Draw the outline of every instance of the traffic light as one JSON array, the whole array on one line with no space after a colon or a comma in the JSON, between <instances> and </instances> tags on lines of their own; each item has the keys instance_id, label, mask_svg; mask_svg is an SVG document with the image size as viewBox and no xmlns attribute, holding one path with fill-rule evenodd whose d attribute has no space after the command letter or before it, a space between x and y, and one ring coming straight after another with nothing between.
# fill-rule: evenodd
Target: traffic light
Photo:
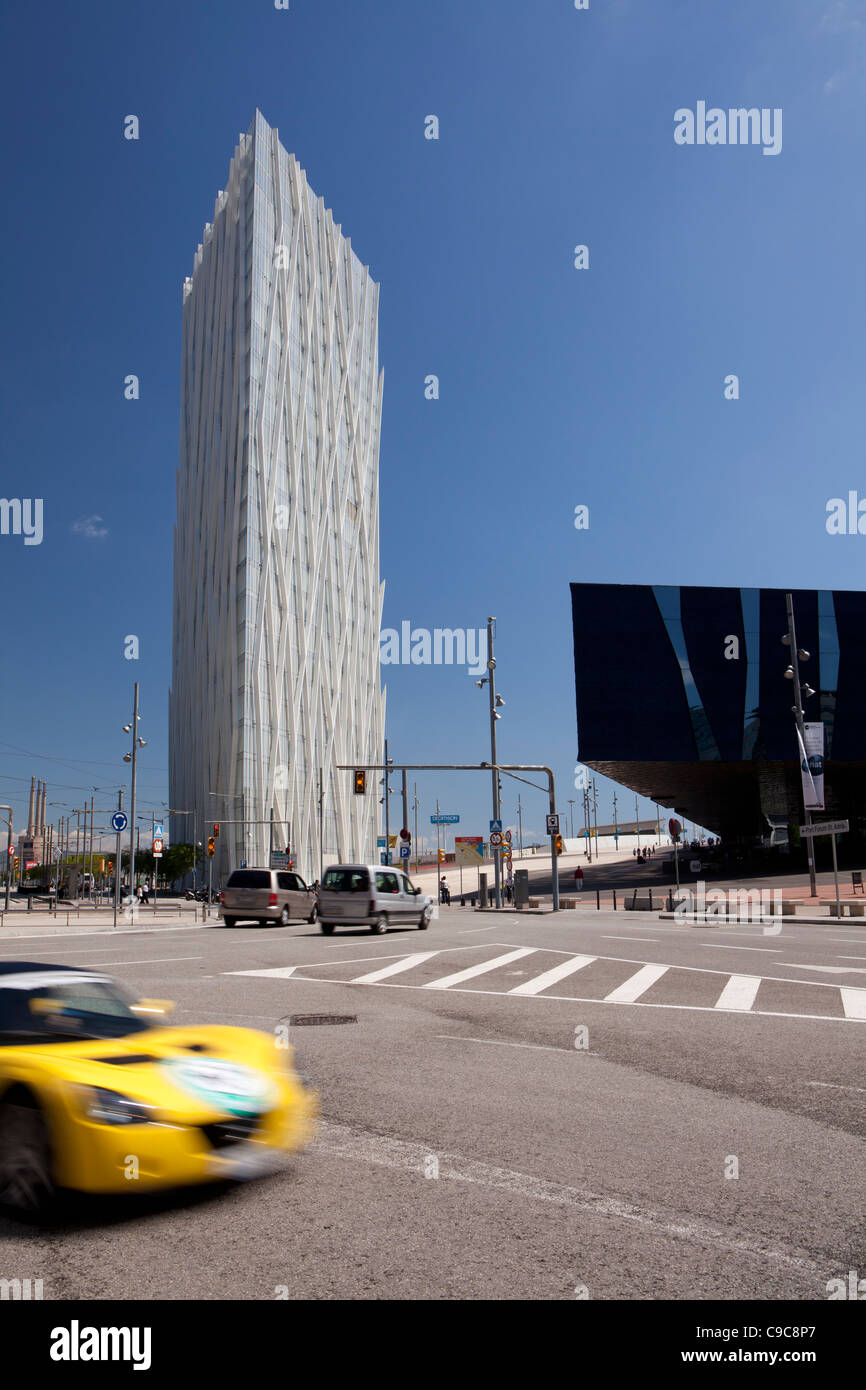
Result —
<instances>
[{"instance_id":1,"label":"traffic light","mask_svg":"<svg viewBox=\"0 0 866 1390\"><path fill-rule=\"evenodd\" d=\"M220 831L220 826L218 823L214 823L213 828L213 838L219 837Z\"/></svg>"},{"instance_id":2,"label":"traffic light","mask_svg":"<svg viewBox=\"0 0 866 1390\"><path fill-rule=\"evenodd\" d=\"M15 856L13 858L13 872L18 872L20 865L20 861L19 857Z\"/></svg>"},{"instance_id":3,"label":"traffic light","mask_svg":"<svg viewBox=\"0 0 866 1390\"><path fill-rule=\"evenodd\" d=\"M215 837L212 836L208 838L207 845L207 858L213 858L215 853Z\"/></svg>"},{"instance_id":4,"label":"traffic light","mask_svg":"<svg viewBox=\"0 0 866 1390\"><path fill-rule=\"evenodd\" d=\"M555 854L560 855L564 852L563 847L563 840L561 835L557 834L555 838Z\"/></svg>"},{"instance_id":5,"label":"traffic light","mask_svg":"<svg viewBox=\"0 0 866 1390\"><path fill-rule=\"evenodd\" d=\"M355 794L365 794L366 788L366 771L362 769L356 769L354 772L354 790Z\"/></svg>"},{"instance_id":6,"label":"traffic light","mask_svg":"<svg viewBox=\"0 0 866 1390\"><path fill-rule=\"evenodd\" d=\"M445 850L439 849L438 853L438 857L439 863L445 862L445 858L446 854Z\"/></svg>"}]
</instances>

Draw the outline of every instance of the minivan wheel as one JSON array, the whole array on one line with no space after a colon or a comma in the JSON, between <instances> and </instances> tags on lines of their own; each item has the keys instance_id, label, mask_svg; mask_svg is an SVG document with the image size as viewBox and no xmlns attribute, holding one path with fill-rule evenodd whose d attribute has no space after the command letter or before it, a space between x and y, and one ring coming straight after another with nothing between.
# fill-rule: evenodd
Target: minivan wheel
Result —
<instances>
[{"instance_id":1,"label":"minivan wheel","mask_svg":"<svg viewBox=\"0 0 866 1390\"><path fill-rule=\"evenodd\" d=\"M236 919L233 917L227 916L223 918L225 927L232 928L236 925Z\"/></svg>"},{"instance_id":2,"label":"minivan wheel","mask_svg":"<svg viewBox=\"0 0 866 1390\"><path fill-rule=\"evenodd\" d=\"M372 925L370 930L375 934L384 934L388 932L389 928L388 919L385 914L380 914Z\"/></svg>"},{"instance_id":3,"label":"minivan wheel","mask_svg":"<svg viewBox=\"0 0 866 1390\"><path fill-rule=\"evenodd\" d=\"M309 924L315 924L318 918L318 908L316 904L312 908L308 921Z\"/></svg>"},{"instance_id":4,"label":"minivan wheel","mask_svg":"<svg viewBox=\"0 0 866 1390\"><path fill-rule=\"evenodd\" d=\"M334 923L319 922L320 930L323 934L329 935L334 932Z\"/></svg>"},{"instance_id":5,"label":"minivan wheel","mask_svg":"<svg viewBox=\"0 0 866 1390\"><path fill-rule=\"evenodd\" d=\"M290 915L287 906L284 906L280 915L279 924L284 927L290 925Z\"/></svg>"}]
</instances>

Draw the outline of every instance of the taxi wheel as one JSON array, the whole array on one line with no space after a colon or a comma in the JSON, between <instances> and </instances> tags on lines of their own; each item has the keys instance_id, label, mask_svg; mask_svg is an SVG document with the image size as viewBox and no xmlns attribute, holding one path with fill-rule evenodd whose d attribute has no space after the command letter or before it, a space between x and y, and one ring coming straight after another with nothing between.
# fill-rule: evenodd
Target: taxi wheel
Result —
<instances>
[{"instance_id":1,"label":"taxi wheel","mask_svg":"<svg viewBox=\"0 0 866 1390\"><path fill-rule=\"evenodd\" d=\"M389 931L388 917L384 914L380 914L372 925L370 929L374 934L385 934Z\"/></svg>"},{"instance_id":2,"label":"taxi wheel","mask_svg":"<svg viewBox=\"0 0 866 1390\"><path fill-rule=\"evenodd\" d=\"M47 1216L53 1207L57 1196L52 1174L49 1136L42 1113L30 1096L21 1097L0 1103L0 1207L22 1219L33 1220Z\"/></svg>"},{"instance_id":3,"label":"taxi wheel","mask_svg":"<svg viewBox=\"0 0 866 1390\"><path fill-rule=\"evenodd\" d=\"M323 934L329 935L334 932L334 923L329 923L319 922L320 930Z\"/></svg>"}]
</instances>

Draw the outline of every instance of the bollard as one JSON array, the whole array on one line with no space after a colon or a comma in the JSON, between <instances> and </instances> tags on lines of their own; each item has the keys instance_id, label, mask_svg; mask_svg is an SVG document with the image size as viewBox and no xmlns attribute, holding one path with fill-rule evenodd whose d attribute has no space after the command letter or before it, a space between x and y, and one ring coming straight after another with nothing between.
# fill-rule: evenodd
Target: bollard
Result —
<instances>
[{"instance_id":1,"label":"bollard","mask_svg":"<svg viewBox=\"0 0 866 1390\"><path fill-rule=\"evenodd\" d=\"M649 909L651 912L653 908L652 890L650 886L649 891Z\"/></svg>"},{"instance_id":2,"label":"bollard","mask_svg":"<svg viewBox=\"0 0 866 1390\"><path fill-rule=\"evenodd\" d=\"M597 910L600 910L600 890L596 889L597 906Z\"/></svg>"},{"instance_id":3,"label":"bollard","mask_svg":"<svg viewBox=\"0 0 866 1390\"><path fill-rule=\"evenodd\" d=\"M613 890L613 910L616 911L617 909L617 903L616 892L617 891Z\"/></svg>"},{"instance_id":4,"label":"bollard","mask_svg":"<svg viewBox=\"0 0 866 1390\"><path fill-rule=\"evenodd\" d=\"M28 913L32 911L32 894L28 895L27 909Z\"/></svg>"}]
</instances>

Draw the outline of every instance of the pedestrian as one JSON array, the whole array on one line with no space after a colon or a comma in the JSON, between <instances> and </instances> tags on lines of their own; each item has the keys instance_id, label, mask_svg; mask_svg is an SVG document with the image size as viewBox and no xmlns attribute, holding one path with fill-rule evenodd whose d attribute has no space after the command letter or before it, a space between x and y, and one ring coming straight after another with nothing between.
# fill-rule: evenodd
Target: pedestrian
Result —
<instances>
[{"instance_id":1,"label":"pedestrian","mask_svg":"<svg viewBox=\"0 0 866 1390\"><path fill-rule=\"evenodd\" d=\"M579 866L574 870L575 890L582 893L584 885L584 875L582 867Z\"/></svg>"},{"instance_id":2,"label":"pedestrian","mask_svg":"<svg viewBox=\"0 0 866 1390\"><path fill-rule=\"evenodd\" d=\"M141 889L143 905L147 906L149 903L149 886L146 882Z\"/></svg>"},{"instance_id":3,"label":"pedestrian","mask_svg":"<svg viewBox=\"0 0 866 1390\"><path fill-rule=\"evenodd\" d=\"M140 906L143 899L143 889L141 885L138 885L136 889L135 896Z\"/></svg>"},{"instance_id":4,"label":"pedestrian","mask_svg":"<svg viewBox=\"0 0 866 1390\"><path fill-rule=\"evenodd\" d=\"M510 883L506 883L505 890L506 900L509 905L512 901L512 887Z\"/></svg>"}]
</instances>

